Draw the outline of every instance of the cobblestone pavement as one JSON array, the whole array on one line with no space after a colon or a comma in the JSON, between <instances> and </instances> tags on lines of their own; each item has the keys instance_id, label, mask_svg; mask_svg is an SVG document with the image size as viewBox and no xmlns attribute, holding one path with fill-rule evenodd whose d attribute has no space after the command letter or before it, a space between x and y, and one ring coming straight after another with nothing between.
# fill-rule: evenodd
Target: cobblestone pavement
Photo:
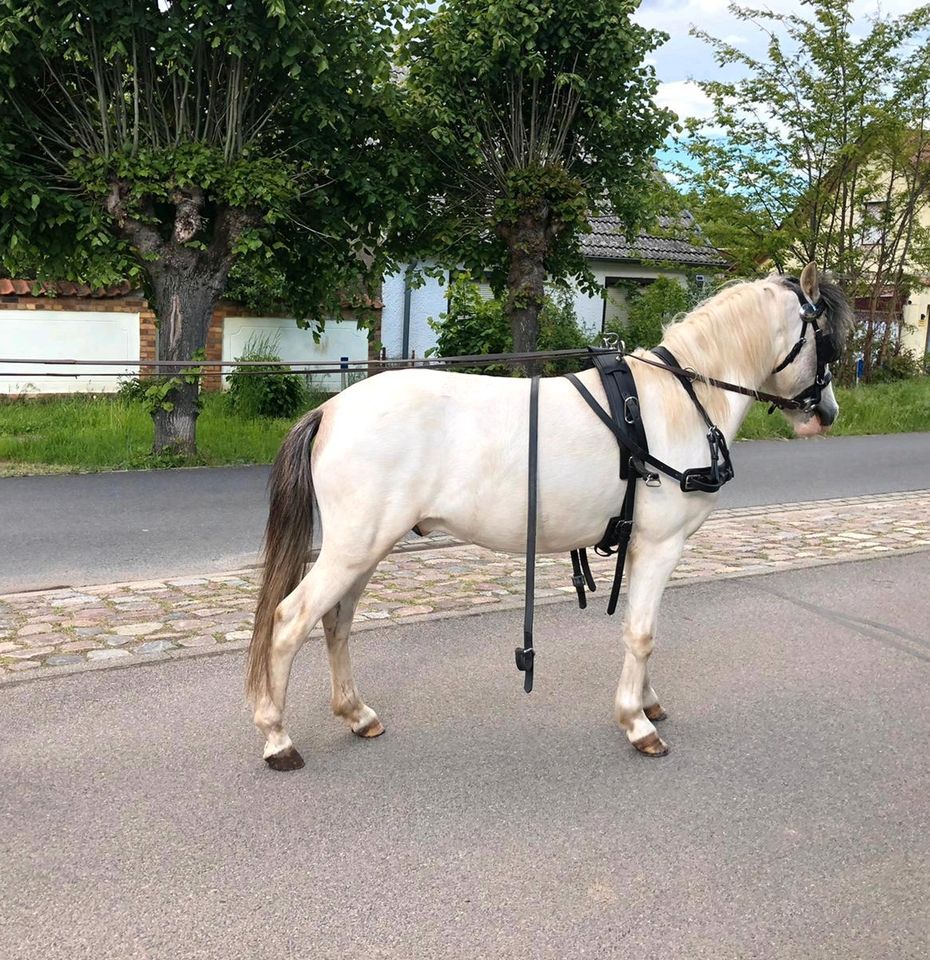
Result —
<instances>
[{"instance_id":1,"label":"cobblestone pavement","mask_svg":"<svg viewBox=\"0 0 930 960\"><path fill-rule=\"evenodd\" d=\"M0 684L34 676L67 673L95 666L137 663L165 657L239 649L248 643L260 571L253 569L226 574L103 585L0 596ZM930 490L923 491L720 511L712 516L691 540L672 580L749 575L930 548ZM382 562L362 600L355 620L359 628L521 604L525 570L522 558L469 545L456 546L395 553ZM537 596L543 603L574 598L568 557L540 557L537 562ZM603 590L612 576L614 560L592 556L592 569Z\"/></svg>"}]
</instances>

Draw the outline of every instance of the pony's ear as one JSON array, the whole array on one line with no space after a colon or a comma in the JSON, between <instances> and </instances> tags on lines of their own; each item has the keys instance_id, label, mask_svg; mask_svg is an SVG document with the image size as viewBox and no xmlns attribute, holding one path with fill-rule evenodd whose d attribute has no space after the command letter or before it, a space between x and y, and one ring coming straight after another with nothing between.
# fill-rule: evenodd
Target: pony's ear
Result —
<instances>
[{"instance_id":1,"label":"pony's ear","mask_svg":"<svg viewBox=\"0 0 930 960\"><path fill-rule=\"evenodd\" d=\"M810 302L816 304L820 298L819 281L817 268L815 263L811 261L803 269L800 279L800 286L803 293Z\"/></svg>"}]
</instances>

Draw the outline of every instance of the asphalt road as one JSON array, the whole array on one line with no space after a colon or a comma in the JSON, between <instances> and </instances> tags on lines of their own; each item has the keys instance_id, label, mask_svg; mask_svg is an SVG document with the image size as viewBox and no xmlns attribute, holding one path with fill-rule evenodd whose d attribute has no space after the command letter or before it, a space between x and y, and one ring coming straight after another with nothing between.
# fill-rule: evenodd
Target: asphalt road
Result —
<instances>
[{"instance_id":1,"label":"asphalt road","mask_svg":"<svg viewBox=\"0 0 930 960\"><path fill-rule=\"evenodd\" d=\"M670 717L662 726L673 752L663 761L637 756L612 723L610 707L620 663L615 624L603 617L603 599L582 615L568 603L538 609L537 690L525 697L512 660L520 613L487 614L364 633L353 644L360 686L388 729L378 741L359 741L328 713L324 658L318 645L303 651L292 680L291 734L307 760L306 769L285 776L267 770L242 700L240 655L171 662L4 687L0 703L0 959L311 958L315 960L502 958L582 958L923 960L930 937L927 878L930 874L930 591L930 552L669 590L652 677Z\"/></svg>"},{"instance_id":2,"label":"asphalt road","mask_svg":"<svg viewBox=\"0 0 930 960\"><path fill-rule=\"evenodd\" d=\"M267 466L0 479L0 592L229 570L257 561L265 519ZM930 432L889 436L834 438L792 442L770 441L737 444L733 456L737 477L721 494L721 506L746 506L926 488L930 474Z\"/></svg>"}]
</instances>

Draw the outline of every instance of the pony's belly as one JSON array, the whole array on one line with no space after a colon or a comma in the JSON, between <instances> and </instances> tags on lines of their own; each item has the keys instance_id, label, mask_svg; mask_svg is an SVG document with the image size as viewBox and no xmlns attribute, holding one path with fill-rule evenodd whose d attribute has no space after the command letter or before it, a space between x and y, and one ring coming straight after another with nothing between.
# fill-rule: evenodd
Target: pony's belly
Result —
<instances>
[{"instance_id":1,"label":"pony's belly","mask_svg":"<svg viewBox=\"0 0 930 960\"><path fill-rule=\"evenodd\" d=\"M527 531L525 514L518 518L512 517L500 522L458 522L453 518L429 518L419 522L417 526L422 533L440 533L496 551L520 554L525 553ZM559 518L544 518L537 529L537 554L563 553L577 548L594 544L601 538L612 515L608 512L601 516L602 512L586 511L584 517L575 512Z\"/></svg>"}]
</instances>

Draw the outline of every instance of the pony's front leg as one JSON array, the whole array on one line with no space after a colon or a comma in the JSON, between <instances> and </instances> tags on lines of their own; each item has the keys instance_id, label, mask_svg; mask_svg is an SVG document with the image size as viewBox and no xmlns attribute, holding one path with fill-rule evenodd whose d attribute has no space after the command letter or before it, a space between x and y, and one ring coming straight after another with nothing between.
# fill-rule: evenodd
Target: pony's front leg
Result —
<instances>
[{"instance_id":1,"label":"pony's front leg","mask_svg":"<svg viewBox=\"0 0 930 960\"><path fill-rule=\"evenodd\" d=\"M636 749L648 756L664 756L669 748L658 735L651 721L665 715L648 680L647 663L654 646L658 609L666 584L680 557L685 541L679 536L661 541L649 541L634 535L627 561L629 593L623 631L626 653L615 701L615 717Z\"/></svg>"}]
</instances>

